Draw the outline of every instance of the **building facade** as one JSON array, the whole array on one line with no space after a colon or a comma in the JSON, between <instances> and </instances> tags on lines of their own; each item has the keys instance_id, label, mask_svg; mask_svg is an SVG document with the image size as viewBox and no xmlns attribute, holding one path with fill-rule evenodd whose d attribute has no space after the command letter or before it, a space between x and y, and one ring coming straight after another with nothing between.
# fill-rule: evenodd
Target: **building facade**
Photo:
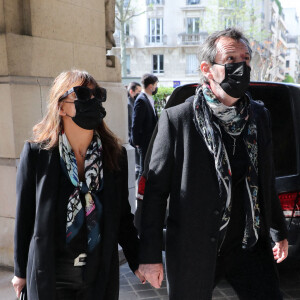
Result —
<instances>
[{"instance_id":1,"label":"building facade","mask_svg":"<svg viewBox=\"0 0 300 300\"><path fill-rule=\"evenodd\" d=\"M71 1L44 0L32 1L9 1L1 1L0 10L0 101L2 105L0 112L0 202L1 207L0 220L0 238L1 242L0 253L0 265L13 266L13 243L16 201L16 174L19 162L20 153L26 140L30 139L33 125L39 121L45 113L49 90L53 80L62 71L74 68L84 69L91 73L101 86L107 88L107 100L104 104L107 114L105 121L111 129L124 142L129 158L129 192L133 210L135 206L135 189L134 150L127 142L127 100L126 91L121 81L121 69L114 57L105 55L114 43L112 36L114 30L115 4L113 0L104 1L87 0L75 3Z\"/></svg>"},{"instance_id":2,"label":"building facade","mask_svg":"<svg viewBox=\"0 0 300 300\"><path fill-rule=\"evenodd\" d=\"M299 17L295 8L287 8L283 9L285 17L288 32L287 37L288 47L286 55L286 62L285 75L289 75L293 78L294 82L300 83L300 28L300 24Z\"/></svg>"},{"instance_id":3,"label":"building facade","mask_svg":"<svg viewBox=\"0 0 300 300\"><path fill-rule=\"evenodd\" d=\"M139 2L139 10L143 13L133 18L125 25L127 34L126 45L127 76L140 77L147 72L155 73L159 78L161 86L174 86L198 81L198 71L199 63L197 57L198 46L211 32L233 26L242 29L249 38L254 47L253 58L253 80L262 80L283 81L286 73L286 54L288 47L288 32L282 8L279 1L271 0L211 0L144 0ZM113 54L120 55L119 34L117 30L115 36L118 46L112 50Z\"/></svg>"}]
</instances>

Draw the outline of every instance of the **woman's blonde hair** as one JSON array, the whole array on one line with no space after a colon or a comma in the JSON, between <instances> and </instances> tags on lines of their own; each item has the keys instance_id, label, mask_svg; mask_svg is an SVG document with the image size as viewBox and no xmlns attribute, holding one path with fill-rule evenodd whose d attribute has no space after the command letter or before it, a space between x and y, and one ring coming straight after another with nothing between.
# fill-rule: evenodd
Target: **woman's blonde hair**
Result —
<instances>
[{"instance_id":1,"label":"woman's blonde hair","mask_svg":"<svg viewBox=\"0 0 300 300\"><path fill-rule=\"evenodd\" d=\"M94 87L99 86L96 81L88 72L79 70L71 70L63 72L56 77L51 87L48 102L46 114L42 120L33 127L33 135L30 142L39 144L42 149L48 150L57 146L58 142L59 134L63 126L61 116L59 115L60 105L59 98L69 89L76 84L83 86L93 85ZM103 145L104 157L104 161L110 169L115 170L119 168L118 163L121 152L121 146L119 140L108 128L104 121L102 121L100 126L96 129L100 135Z\"/></svg>"}]
</instances>

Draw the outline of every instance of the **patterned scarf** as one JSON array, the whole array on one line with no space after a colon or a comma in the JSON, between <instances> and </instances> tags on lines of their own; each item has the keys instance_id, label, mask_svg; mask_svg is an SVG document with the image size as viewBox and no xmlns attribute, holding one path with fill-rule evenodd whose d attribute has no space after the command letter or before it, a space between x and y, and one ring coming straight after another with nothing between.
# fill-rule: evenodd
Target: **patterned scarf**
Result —
<instances>
[{"instance_id":1,"label":"patterned scarf","mask_svg":"<svg viewBox=\"0 0 300 300\"><path fill-rule=\"evenodd\" d=\"M73 192L68 199L67 210L66 241L68 244L75 237L83 225L85 217L87 227L88 245L88 252L92 252L95 246L99 244L101 238L100 233L100 221L102 214L102 205L97 196L96 192L100 191L103 187L102 147L102 144L99 135L95 133L92 141L87 151L84 164L85 182L80 182L78 175L78 172L76 158L67 138L66 134L62 132L59 136L59 148L60 156L70 180L75 188ZM85 207L83 208L81 203L80 194L85 194Z\"/></svg>"},{"instance_id":2,"label":"patterned scarf","mask_svg":"<svg viewBox=\"0 0 300 300\"><path fill-rule=\"evenodd\" d=\"M250 109L250 101L246 96L238 101L236 106L228 107L221 103L212 92L209 86L204 85L197 89L193 104L195 115L194 122L199 133L203 138L208 149L214 157L216 171L218 179L221 199L223 199L224 206L222 219L220 229L222 240L224 240L227 226L230 220L232 201L232 175L231 168L228 156L222 137L220 126L221 125L227 133L233 137L240 135L246 126L246 131L243 137L249 159L249 163L245 180L248 198L245 202L245 207L246 219L242 247L247 249L255 245L258 239L258 233L260 225L260 211L258 201L258 167L257 156L258 152L257 143L257 129L255 121L249 113Z\"/></svg>"}]
</instances>

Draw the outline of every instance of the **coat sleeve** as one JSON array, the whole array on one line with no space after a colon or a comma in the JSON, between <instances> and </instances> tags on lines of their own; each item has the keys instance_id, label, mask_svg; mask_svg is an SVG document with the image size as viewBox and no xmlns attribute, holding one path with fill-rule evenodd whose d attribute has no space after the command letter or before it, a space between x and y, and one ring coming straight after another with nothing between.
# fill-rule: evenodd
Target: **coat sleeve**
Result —
<instances>
[{"instance_id":1,"label":"coat sleeve","mask_svg":"<svg viewBox=\"0 0 300 300\"><path fill-rule=\"evenodd\" d=\"M271 212L270 233L272 238L274 242L278 242L283 240L287 238L288 234L284 216L282 210L279 198L276 190L275 181L275 171L273 159L273 155L272 154L271 164L272 162L271 185L271 196L272 194L271 203L272 210ZM267 114L269 123L269 129L271 140L271 144L272 142L271 119L269 110L265 110ZM273 149L273 145L272 144L271 149Z\"/></svg>"},{"instance_id":2,"label":"coat sleeve","mask_svg":"<svg viewBox=\"0 0 300 300\"><path fill-rule=\"evenodd\" d=\"M139 241L137 231L134 225L133 221L134 217L131 212L131 208L128 199L128 166L126 150L123 147L123 155L121 165L122 187L121 217L120 223L119 234L119 243L123 249L125 256L132 271L135 272L138 267L138 257Z\"/></svg>"},{"instance_id":3,"label":"coat sleeve","mask_svg":"<svg viewBox=\"0 0 300 300\"><path fill-rule=\"evenodd\" d=\"M17 172L16 189L17 201L15 225L14 242L14 272L17 277L26 278L26 271L30 241L32 236L35 217L35 161L33 156L34 154L31 148L31 143L26 142L20 157L20 161Z\"/></svg>"},{"instance_id":4,"label":"coat sleeve","mask_svg":"<svg viewBox=\"0 0 300 300\"><path fill-rule=\"evenodd\" d=\"M167 199L169 195L174 159L174 153L175 133L172 134L172 125L169 119L167 110L164 110L161 115L158 126L158 132L154 142L145 189L141 218L141 238L140 257L140 263L146 264L161 263L162 259L163 233L163 229L167 203Z\"/></svg>"},{"instance_id":5,"label":"coat sleeve","mask_svg":"<svg viewBox=\"0 0 300 300\"><path fill-rule=\"evenodd\" d=\"M142 130L145 117L146 113L146 107L145 103L142 98L138 98L135 102L134 107L132 119L132 141L134 145L140 145L141 143Z\"/></svg>"},{"instance_id":6,"label":"coat sleeve","mask_svg":"<svg viewBox=\"0 0 300 300\"><path fill-rule=\"evenodd\" d=\"M128 128L129 142L131 139L131 135L132 119L132 107L129 103L127 104L128 110Z\"/></svg>"}]
</instances>

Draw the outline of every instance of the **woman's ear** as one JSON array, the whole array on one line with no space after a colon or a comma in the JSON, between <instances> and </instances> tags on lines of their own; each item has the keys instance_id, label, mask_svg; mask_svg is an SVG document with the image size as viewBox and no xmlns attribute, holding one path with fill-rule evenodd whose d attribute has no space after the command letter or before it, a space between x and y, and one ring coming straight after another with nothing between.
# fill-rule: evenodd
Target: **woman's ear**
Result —
<instances>
[{"instance_id":1,"label":"woman's ear","mask_svg":"<svg viewBox=\"0 0 300 300\"><path fill-rule=\"evenodd\" d=\"M59 112L59 115L62 116L66 116L66 113L63 108L63 104L61 103L60 103L58 108Z\"/></svg>"}]
</instances>

